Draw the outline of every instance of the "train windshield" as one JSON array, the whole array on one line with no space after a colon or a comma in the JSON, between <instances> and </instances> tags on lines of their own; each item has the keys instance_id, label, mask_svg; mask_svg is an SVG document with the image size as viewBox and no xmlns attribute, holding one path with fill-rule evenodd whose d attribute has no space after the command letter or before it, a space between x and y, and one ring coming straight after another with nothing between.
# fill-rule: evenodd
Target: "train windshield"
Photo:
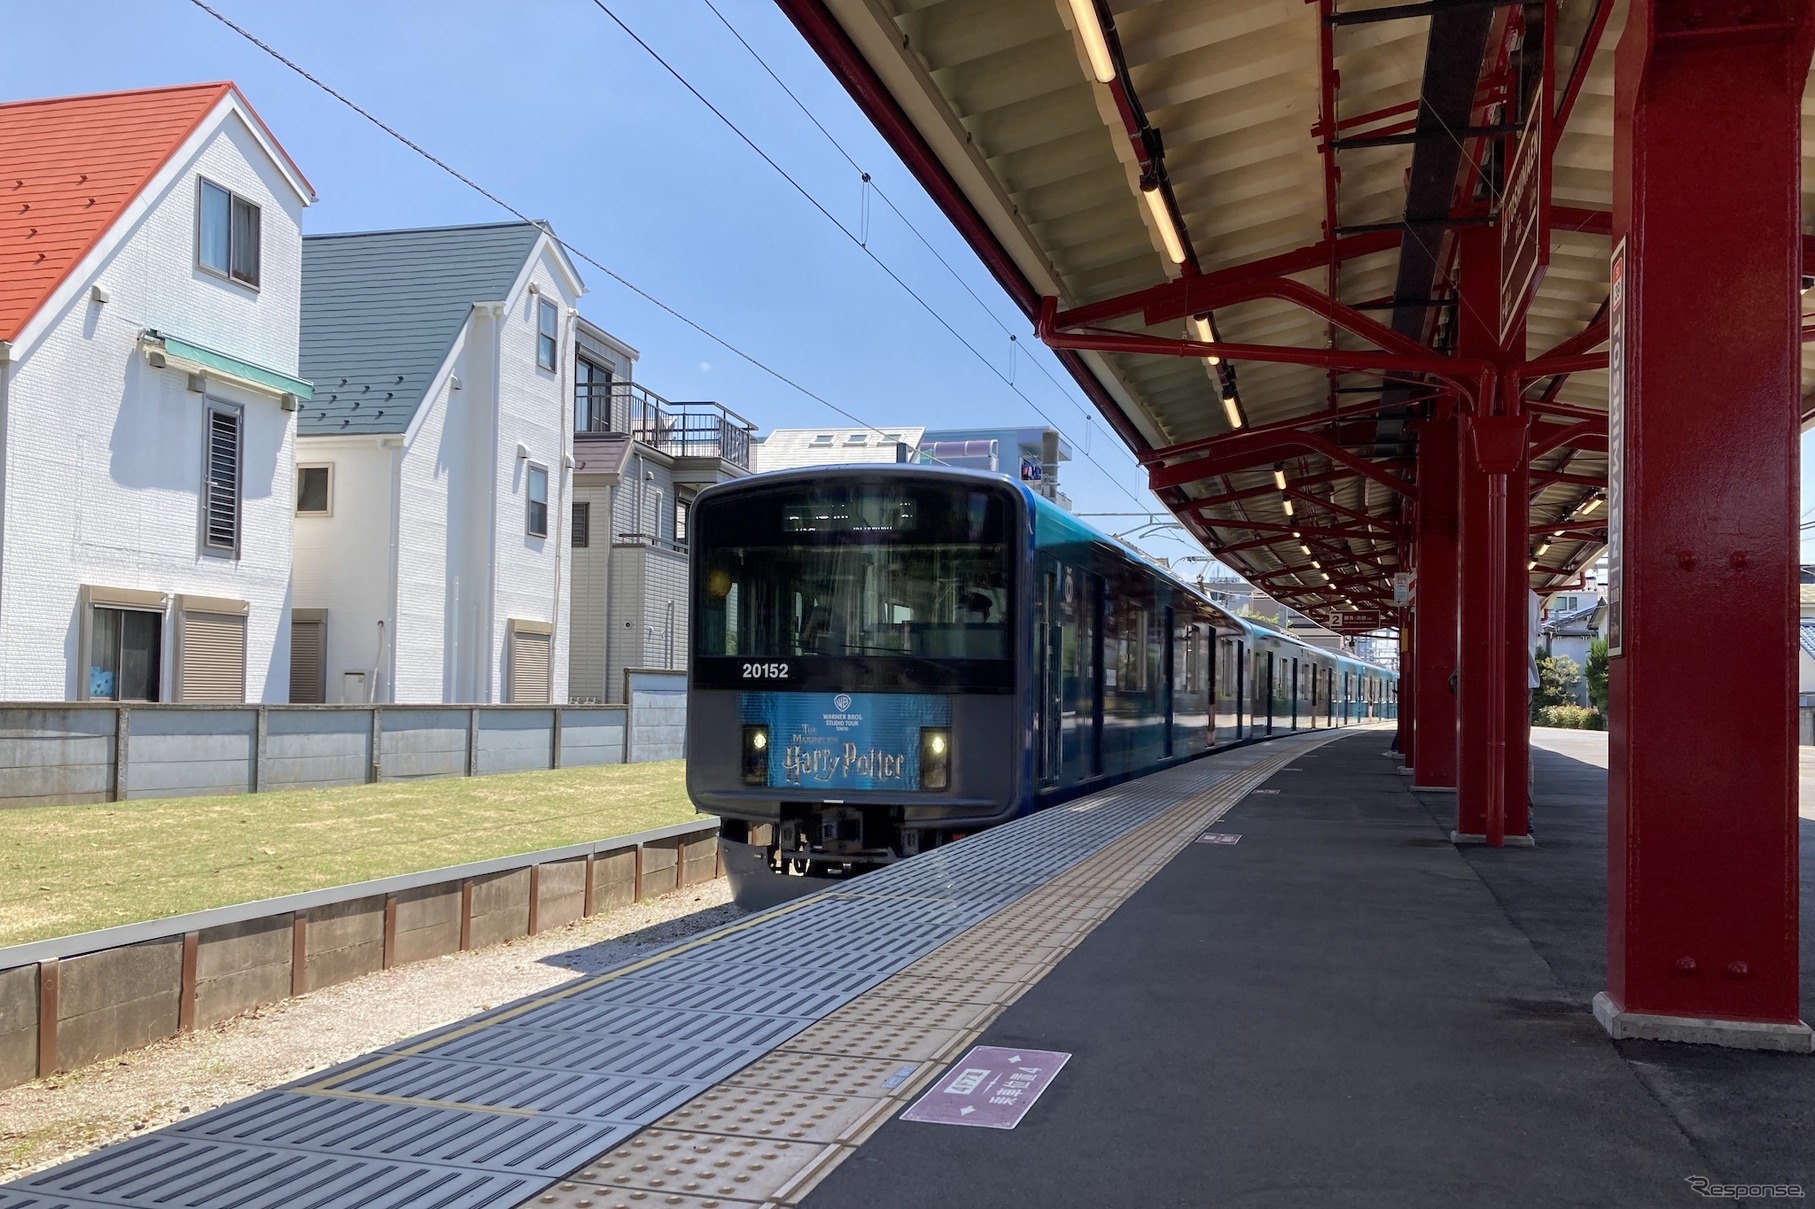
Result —
<instances>
[{"instance_id":1,"label":"train windshield","mask_svg":"<svg viewBox=\"0 0 1815 1209\"><path fill-rule=\"evenodd\" d=\"M696 655L767 659L809 656L907 656L962 659L1007 659L1010 651L1008 560L1010 501L1003 492L926 484L871 482L741 493L701 504L694 516L693 539L699 543L703 571L696 587Z\"/></svg>"}]
</instances>

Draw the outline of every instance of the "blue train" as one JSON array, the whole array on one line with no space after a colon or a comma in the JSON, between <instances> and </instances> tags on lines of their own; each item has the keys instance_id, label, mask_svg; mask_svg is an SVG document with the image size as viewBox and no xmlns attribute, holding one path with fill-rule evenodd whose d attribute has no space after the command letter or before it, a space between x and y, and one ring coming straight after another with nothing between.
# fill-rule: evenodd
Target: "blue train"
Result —
<instances>
[{"instance_id":1,"label":"blue train","mask_svg":"<svg viewBox=\"0 0 1815 1209\"><path fill-rule=\"evenodd\" d=\"M1175 576L1024 487L1000 476L925 466L843 466L767 474L710 487L698 496L690 518L692 582L687 784L695 805L722 818L721 846L735 895L746 907L768 904L918 853L1054 803L1221 748L1286 733L1392 716L1397 695L1394 673L1237 617Z\"/></svg>"}]
</instances>

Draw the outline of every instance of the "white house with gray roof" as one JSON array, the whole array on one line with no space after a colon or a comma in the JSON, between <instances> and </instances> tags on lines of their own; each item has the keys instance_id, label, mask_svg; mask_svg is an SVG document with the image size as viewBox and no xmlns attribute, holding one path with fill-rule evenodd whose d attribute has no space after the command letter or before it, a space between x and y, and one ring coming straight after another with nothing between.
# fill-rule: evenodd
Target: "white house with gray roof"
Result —
<instances>
[{"instance_id":1,"label":"white house with gray roof","mask_svg":"<svg viewBox=\"0 0 1815 1209\"><path fill-rule=\"evenodd\" d=\"M315 236L303 240L301 362L303 375L316 384L313 400L298 416L291 694L292 701L435 703L538 702L567 700L574 307L584 287L562 247L534 223L511 223Z\"/></svg>"}]
</instances>

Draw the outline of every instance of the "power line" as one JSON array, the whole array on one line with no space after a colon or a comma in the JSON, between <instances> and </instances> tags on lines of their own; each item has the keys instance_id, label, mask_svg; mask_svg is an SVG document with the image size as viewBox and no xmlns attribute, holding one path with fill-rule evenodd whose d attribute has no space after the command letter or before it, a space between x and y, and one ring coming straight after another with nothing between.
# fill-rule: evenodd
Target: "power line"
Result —
<instances>
[{"instance_id":1,"label":"power line","mask_svg":"<svg viewBox=\"0 0 1815 1209\"><path fill-rule=\"evenodd\" d=\"M866 244L831 214L829 210L667 60L629 26L602 0L590 0L597 8L764 161L768 164L816 210L859 248L930 315L1056 431L1063 432L1057 422L960 332ZM1079 448L1079 452L1136 504L1143 502L1087 449Z\"/></svg>"},{"instance_id":2,"label":"power line","mask_svg":"<svg viewBox=\"0 0 1815 1209\"><path fill-rule=\"evenodd\" d=\"M537 228L574 257L594 267L639 297L764 373L869 431L884 436L884 429L871 424L722 337L646 291L600 261L556 235L545 223L535 219L433 154L202 0L189 0L196 7L424 159L516 218Z\"/></svg>"},{"instance_id":3,"label":"power line","mask_svg":"<svg viewBox=\"0 0 1815 1209\"><path fill-rule=\"evenodd\" d=\"M723 13L712 0L701 0L772 80L860 176L865 188L873 191L991 320L1014 341L1015 334L927 237L851 154ZM1061 396L1077 410L1087 425L1094 425L1095 418L1089 409L1080 404L1044 363L1030 355L1029 359Z\"/></svg>"}]
</instances>

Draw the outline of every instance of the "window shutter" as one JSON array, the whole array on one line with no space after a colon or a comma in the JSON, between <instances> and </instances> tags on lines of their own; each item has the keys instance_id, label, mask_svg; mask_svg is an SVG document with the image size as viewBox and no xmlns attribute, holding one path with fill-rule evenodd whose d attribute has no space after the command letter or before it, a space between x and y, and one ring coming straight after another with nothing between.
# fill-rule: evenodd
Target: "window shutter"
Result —
<instances>
[{"instance_id":1,"label":"window shutter","mask_svg":"<svg viewBox=\"0 0 1815 1209\"><path fill-rule=\"evenodd\" d=\"M325 703L325 622L318 620L293 620L291 631L291 659L290 702L294 704Z\"/></svg>"},{"instance_id":2,"label":"window shutter","mask_svg":"<svg viewBox=\"0 0 1815 1209\"><path fill-rule=\"evenodd\" d=\"M509 703L516 704L549 703L551 696L550 633L513 629L511 634Z\"/></svg>"},{"instance_id":3,"label":"window shutter","mask_svg":"<svg viewBox=\"0 0 1815 1209\"><path fill-rule=\"evenodd\" d=\"M234 412L212 409L207 414L207 469L205 485L205 545L215 548L237 550L239 533L240 437L240 416Z\"/></svg>"},{"instance_id":4,"label":"window shutter","mask_svg":"<svg viewBox=\"0 0 1815 1209\"><path fill-rule=\"evenodd\" d=\"M186 611L182 615L178 700L187 703L237 704L245 702L246 617L226 614Z\"/></svg>"}]
</instances>

